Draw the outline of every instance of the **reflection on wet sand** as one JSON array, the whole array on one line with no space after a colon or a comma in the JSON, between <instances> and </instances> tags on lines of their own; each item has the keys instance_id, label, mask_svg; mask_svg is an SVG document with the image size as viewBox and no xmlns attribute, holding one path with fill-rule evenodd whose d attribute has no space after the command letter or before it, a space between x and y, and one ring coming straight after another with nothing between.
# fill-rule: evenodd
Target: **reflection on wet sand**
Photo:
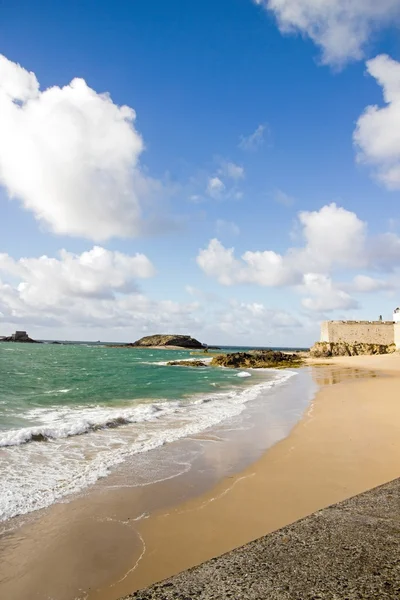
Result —
<instances>
[{"instance_id":1,"label":"reflection on wet sand","mask_svg":"<svg viewBox=\"0 0 400 600\"><path fill-rule=\"evenodd\" d=\"M379 377L386 376L374 370L353 368L345 368L337 366L324 364L320 366L315 364L312 368L312 373L313 379L318 386L323 386L339 384L345 382L353 380L374 378Z\"/></svg>"}]
</instances>

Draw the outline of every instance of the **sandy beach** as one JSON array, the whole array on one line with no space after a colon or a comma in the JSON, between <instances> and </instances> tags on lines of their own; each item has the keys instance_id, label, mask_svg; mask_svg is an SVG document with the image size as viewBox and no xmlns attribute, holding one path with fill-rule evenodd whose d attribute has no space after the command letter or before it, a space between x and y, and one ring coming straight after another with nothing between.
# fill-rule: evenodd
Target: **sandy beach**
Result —
<instances>
[{"instance_id":1,"label":"sandy beach","mask_svg":"<svg viewBox=\"0 0 400 600\"><path fill-rule=\"evenodd\" d=\"M120 485L106 493L91 494L77 501L55 505L41 517L10 535L1 552L3 575L0 586L1 595L19 600L28 597L46 598L57 589L56 599L85 598L92 600L115 600L131 592L216 556L268 533L324 507L391 480L400 475L400 403L398 395L400 380L400 355L342 358L310 362L309 370L319 389L312 403L287 437L252 459L251 448L261 441L262 428L254 439L223 446L210 442L207 457L181 477L139 488L125 488Z\"/></svg>"},{"instance_id":2,"label":"sandy beach","mask_svg":"<svg viewBox=\"0 0 400 600\"><path fill-rule=\"evenodd\" d=\"M143 548L131 572L124 575L122 581L113 583L112 588L93 592L88 598L99 600L111 600L204 561L295 521L317 510L389 481L400 475L400 355L348 357L332 359L314 368L314 376L321 388L308 412L287 438L265 453L261 459L236 476L222 481L208 493L166 511L160 511L138 524L138 531L143 541ZM309 361L316 365L323 361Z\"/></svg>"}]
</instances>

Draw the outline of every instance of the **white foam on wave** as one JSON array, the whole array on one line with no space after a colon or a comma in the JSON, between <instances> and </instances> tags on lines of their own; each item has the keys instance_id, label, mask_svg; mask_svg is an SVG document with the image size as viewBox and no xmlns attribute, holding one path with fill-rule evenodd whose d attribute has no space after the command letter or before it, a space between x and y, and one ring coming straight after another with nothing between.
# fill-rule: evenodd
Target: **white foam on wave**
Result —
<instances>
[{"instance_id":1,"label":"white foam on wave","mask_svg":"<svg viewBox=\"0 0 400 600\"><path fill-rule=\"evenodd\" d=\"M237 373L237 377L242 378L244 378L251 377L251 373L249 373L244 371L242 372Z\"/></svg>"},{"instance_id":2,"label":"white foam on wave","mask_svg":"<svg viewBox=\"0 0 400 600\"><path fill-rule=\"evenodd\" d=\"M111 468L135 454L146 452L173 441L195 434L240 414L248 402L257 398L259 394L291 378L296 372L274 372L274 378L248 387L196 396L184 401L166 401L138 404L123 408L86 407L38 408L29 411L26 417L40 420L41 426L0 433L0 452L4 460L0 460L0 521L46 507L71 494L79 492L109 474Z\"/></svg>"},{"instance_id":3,"label":"white foam on wave","mask_svg":"<svg viewBox=\"0 0 400 600\"><path fill-rule=\"evenodd\" d=\"M138 423L157 418L163 414L174 411L179 402L144 404L125 409L114 409L98 407L71 409L66 407L59 409L34 409L25 413L26 418L39 420L43 423L37 426L7 431L0 434L0 448L20 445L30 442L38 442L53 441L84 434L102 429L109 429L134 423Z\"/></svg>"}]
</instances>

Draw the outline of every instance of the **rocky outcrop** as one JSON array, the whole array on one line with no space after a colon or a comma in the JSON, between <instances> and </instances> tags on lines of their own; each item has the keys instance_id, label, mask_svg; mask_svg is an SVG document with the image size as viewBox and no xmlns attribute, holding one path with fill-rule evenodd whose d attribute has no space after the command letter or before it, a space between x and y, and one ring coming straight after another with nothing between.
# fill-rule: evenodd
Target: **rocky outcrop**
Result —
<instances>
[{"instance_id":1,"label":"rocky outcrop","mask_svg":"<svg viewBox=\"0 0 400 600\"><path fill-rule=\"evenodd\" d=\"M310 356L316 358L327 358L337 356L348 356L367 355L388 354L396 352L396 344L387 345L360 343L349 344L344 342L331 343L329 342L317 342L310 350Z\"/></svg>"},{"instance_id":2,"label":"rocky outcrop","mask_svg":"<svg viewBox=\"0 0 400 600\"><path fill-rule=\"evenodd\" d=\"M197 349L202 349L205 347L199 341L187 335L153 335L144 337L137 341L132 344L133 347L143 347L172 346L184 348Z\"/></svg>"},{"instance_id":3,"label":"rocky outcrop","mask_svg":"<svg viewBox=\"0 0 400 600\"><path fill-rule=\"evenodd\" d=\"M42 343L33 339L29 337L25 331L16 331L15 333L10 336L2 337L0 338L0 342L6 342L27 343Z\"/></svg>"},{"instance_id":4,"label":"rocky outcrop","mask_svg":"<svg viewBox=\"0 0 400 600\"><path fill-rule=\"evenodd\" d=\"M208 366L207 364L202 361L198 360L184 360L182 361L171 361L166 364L169 366L175 366L194 367L204 367Z\"/></svg>"},{"instance_id":5,"label":"rocky outcrop","mask_svg":"<svg viewBox=\"0 0 400 600\"><path fill-rule=\"evenodd\" d=\"M285 353L278 351L267 350L263 351L241 352L226 354L221 354L214 357L211 362L211 366L217 366L231 368L279 368L300 367L303 363L302 358L296 354Z\"/></svg>"}]
</instances>

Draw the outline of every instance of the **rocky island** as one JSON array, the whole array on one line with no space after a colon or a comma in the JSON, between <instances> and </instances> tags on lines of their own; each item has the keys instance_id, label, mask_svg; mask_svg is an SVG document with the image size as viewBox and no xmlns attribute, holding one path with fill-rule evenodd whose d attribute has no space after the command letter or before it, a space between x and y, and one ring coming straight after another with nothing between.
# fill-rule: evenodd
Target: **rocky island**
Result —
<instances>
[{"instance_id":1,"label":"rocky island","mask_svg":"<svg viewBox=\"0 0 400 600\"><path fill-rule=\"evenodd\" d=\"M15 333L10 336L2 337L0 337L0 342L8 342L29 343L41 343L41 342L34 340L28 336L28 334L24 331L16 331Z\"/></svg>"},{"instance_id":2,"label":"rocky island","mask_svg":"<svg viewBox=\"0 0 400 600\"><path fill-rule=\"evenodd\" d=\"M115 345L112 347L124 347L135 348L139 347L146 348L191 349L204 349L205 347L202 343L188 335L160 334L155 334L157 335L146 336L132 343Z\"/></svg>"}]
</instances>

